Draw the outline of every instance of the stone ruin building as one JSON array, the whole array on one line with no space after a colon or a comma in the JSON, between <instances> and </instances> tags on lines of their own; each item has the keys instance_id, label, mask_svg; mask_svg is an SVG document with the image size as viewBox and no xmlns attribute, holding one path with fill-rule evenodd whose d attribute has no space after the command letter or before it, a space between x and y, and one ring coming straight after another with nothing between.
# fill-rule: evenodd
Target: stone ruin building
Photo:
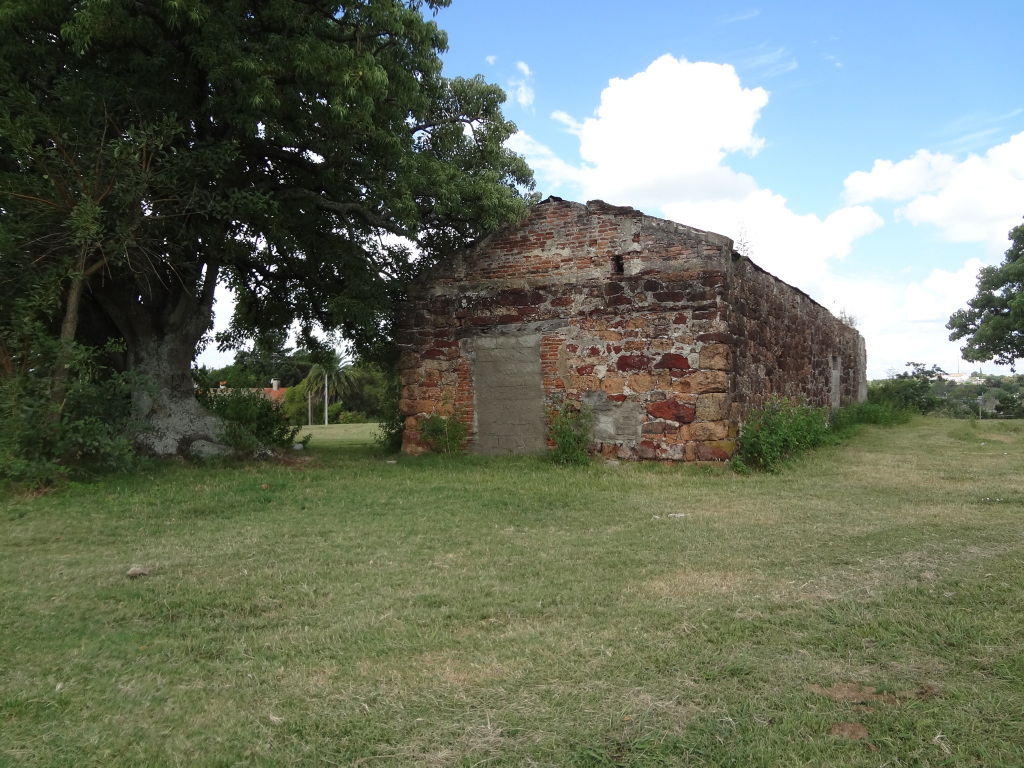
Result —
<instances>
[{"instance_id":1,"label":"stone ruin building","mask_svg":"<svg viewBox=\"0 0 1024 768\"><path fill-rule=\"evenodd\" d=\"M728 238L597 201L584 205L552 197L532 207L523 224L490 236L426 272L412 287L398 325L405 453L422 452L419 421L429 415L456 415L468 425L469 450L487 454L543 452L548 445L547 423L553 408L570 398L590 405L595 417L591 450L608 458L683 461L722 461L732 457L746 412L774 397L803 398L812 405L834 407L866 397L866 355L863 337L801 291L772 276L736 251Z\"/></svg>"}]
</instances>

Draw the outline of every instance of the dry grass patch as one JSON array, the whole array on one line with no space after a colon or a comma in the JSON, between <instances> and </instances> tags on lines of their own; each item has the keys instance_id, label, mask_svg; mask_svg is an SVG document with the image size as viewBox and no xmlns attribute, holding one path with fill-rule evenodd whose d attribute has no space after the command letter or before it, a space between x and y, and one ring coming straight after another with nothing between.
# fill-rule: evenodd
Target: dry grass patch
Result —
<instances>
[{"instance_id":1,"label":"dry grass patch","mask_svg":"<svg viewBox=\"0 0 1024 768\"><path fill-rule=\"evenodd\" d=\"M679 570L659 577L649 582L649 589L660 597L676 598L711 595L733 595L752 592L762 585L764 580L761 574L737 572Z\"/></svg>"}]
</instances>

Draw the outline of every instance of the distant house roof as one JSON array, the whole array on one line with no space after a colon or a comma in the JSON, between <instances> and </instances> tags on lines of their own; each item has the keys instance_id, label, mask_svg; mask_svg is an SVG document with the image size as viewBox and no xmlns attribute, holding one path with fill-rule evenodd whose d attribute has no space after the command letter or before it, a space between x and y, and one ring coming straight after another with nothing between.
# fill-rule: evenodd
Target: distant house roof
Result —
<instances>
[{"instance_id":1,"label":"distant house roof","mask_svg":"<svg viewBox=\"0 0 1024 768\"><path fill-rule=\"evenodd\" d=\"M940 375L940 378L958 384L965 383L970 379L973 374L969 373L948 373Z\"/></svg>"},{"instance_id":2,"label":"distant house roof","mask_svg":"<svg viewBox=\"0 0 1024 768\"><path fill-rule=\"evenodd\" d=\"M262 389L263 395L266 399L279 403L283 402L283 400L288 388L275 388L270 387Z\"/></svg>"}]
</instances>

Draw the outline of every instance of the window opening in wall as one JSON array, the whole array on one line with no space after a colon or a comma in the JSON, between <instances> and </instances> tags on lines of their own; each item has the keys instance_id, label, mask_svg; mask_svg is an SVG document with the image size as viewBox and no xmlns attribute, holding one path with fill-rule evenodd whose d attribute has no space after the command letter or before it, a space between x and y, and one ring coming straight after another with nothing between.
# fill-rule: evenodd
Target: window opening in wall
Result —
<instances>
[{"instance_id":1,"label":"window opening in wall","mask_svg":"<svg viewBox=\"0 0 1024 768\"><path fill-rule=\"evenodd\" d=\"M612 258L612 268L613 274L624 274L624 263L622 255L614 255Z\"/></svg>"}]
</instances>

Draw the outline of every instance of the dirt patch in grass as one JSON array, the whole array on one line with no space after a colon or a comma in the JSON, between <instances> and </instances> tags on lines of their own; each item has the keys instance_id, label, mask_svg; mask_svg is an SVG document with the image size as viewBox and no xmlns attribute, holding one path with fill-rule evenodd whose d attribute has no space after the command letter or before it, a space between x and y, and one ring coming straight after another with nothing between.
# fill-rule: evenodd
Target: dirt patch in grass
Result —
<instances>
[{"instance_id":1,"label":"dirt patch in grass","mask_svg":"<svg viewBox=\"0 0 1024 768\"><path fill-rule=\"evenodd\" d=\"M865 740L869 738L869 734L867 728L861 723L855 722L849 723L845 722L843 723L837 723L832 726L830 730L831 735L852 740Z\"/></svg>"},{"instance_id":2,"label":"dirt patch in grass","mask_svg":"<svg viewBox=\"0 0 1024 768\"><path fill-rule=\"evenodd\" d=\"M881 704L897 706L912 700L926 700L934 697L937 691L935 687L925 684L920 685L916 689L896 692L880 691L873 687L852 683L839 682L828 688L815 684L810 685L809 689L813 692L831 699L835 701L862 705Z\"/></svg>"}]
</instances>

